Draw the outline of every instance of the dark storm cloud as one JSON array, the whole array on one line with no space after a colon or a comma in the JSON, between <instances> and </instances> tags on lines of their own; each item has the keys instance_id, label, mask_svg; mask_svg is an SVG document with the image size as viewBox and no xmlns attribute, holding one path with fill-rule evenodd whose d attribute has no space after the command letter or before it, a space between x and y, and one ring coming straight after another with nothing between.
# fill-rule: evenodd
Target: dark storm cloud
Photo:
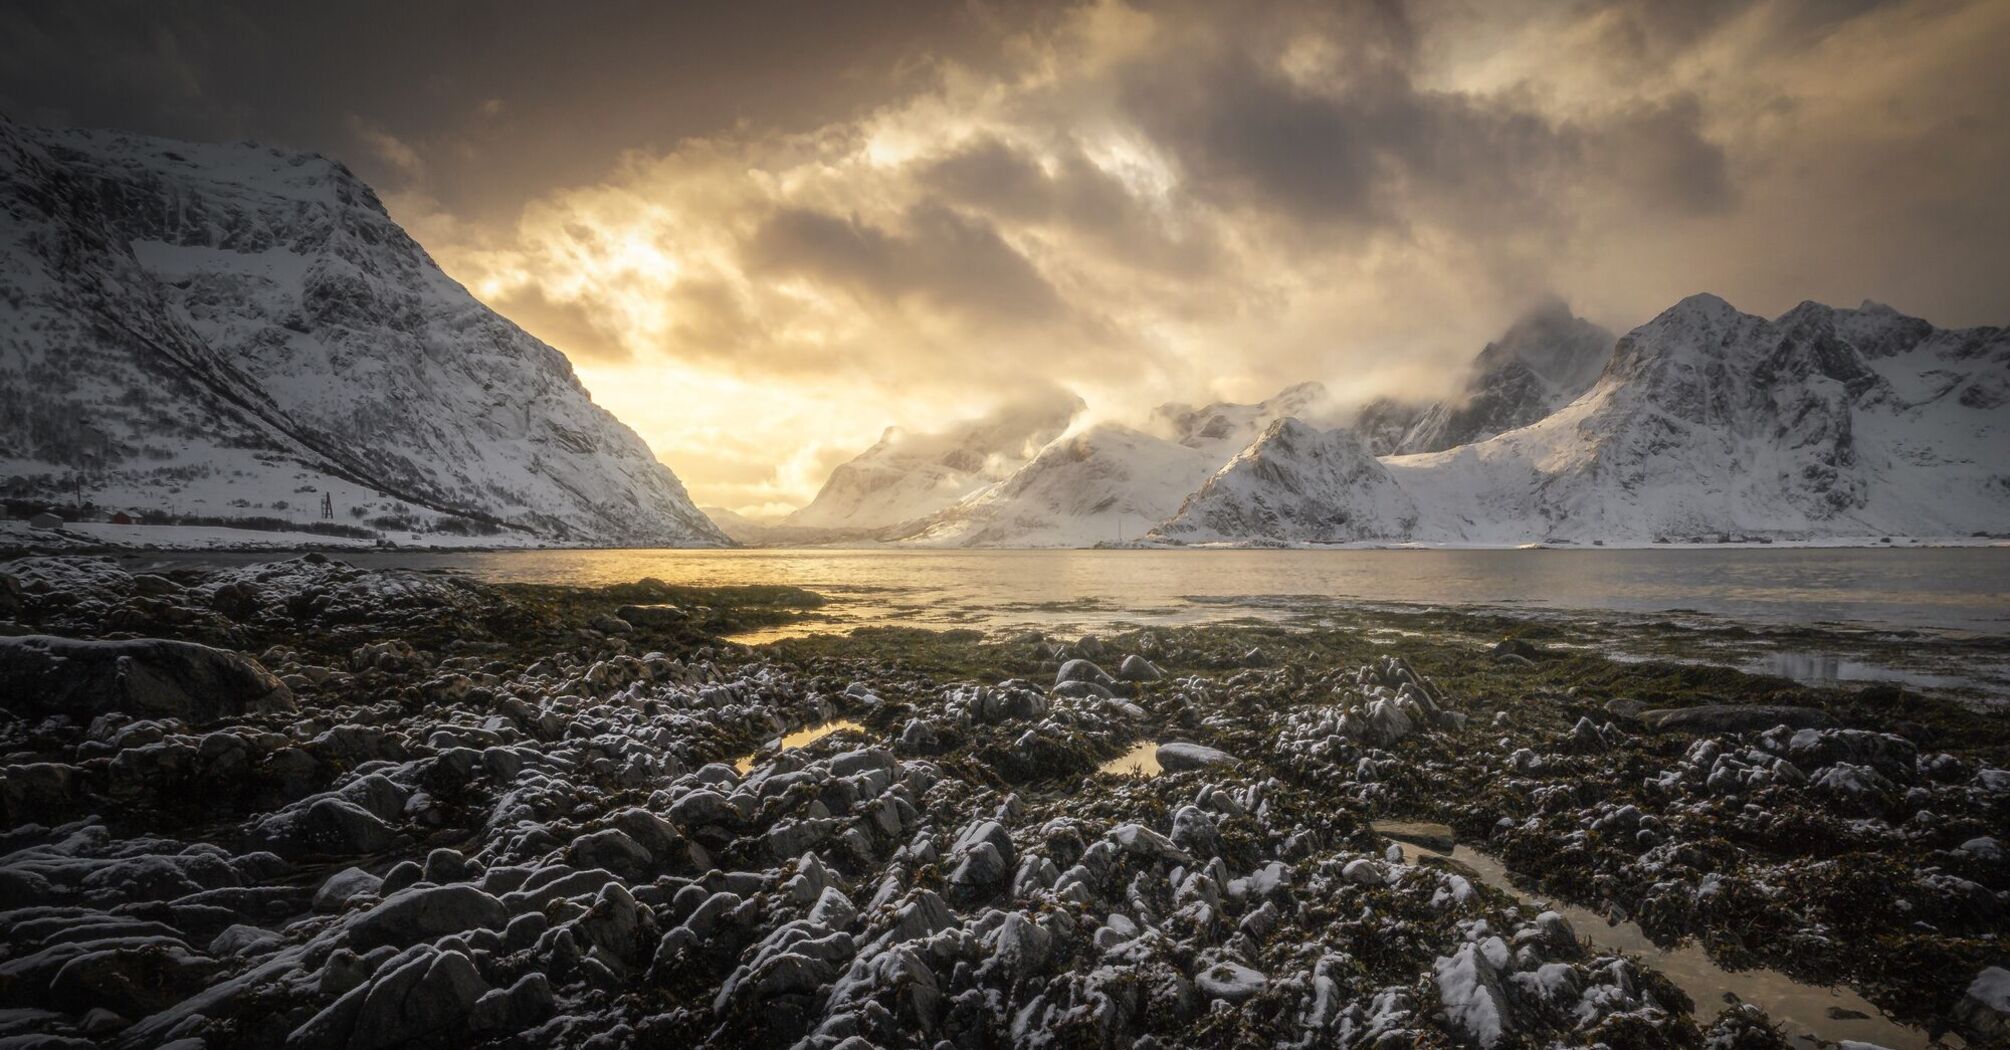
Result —
<instances>
[{"instance_id":1,"label":"dark storm cloud","mask_svg":"<svg viewBox=\"0 0 2010 1050\"><path fill-rule=\"evenodd\" d=\"M993 137L985 137L922 164L915 180L922 188L956 204L979 210L1000 220L1059 229L1091 243L1133 267L1199 275L1216 262L1215 247L1204 229L1173 231L1165 220L1116 178L1099 168L1072 146L1058 150L1051 160L1052 171L1023 151Z\"/></svg>"},{"instance_id":2,"label":"dark storm cloud","mask_svg":"<svg viewBox=\"0 0 2010 1050\"><path fill-rule=\"evenodd\" d=\"M936 62L953 61L982 69L995 62L999 38L1052 22L1066 3L948 4L927 0L834 4L755 0L721 3L408 2L270 3L257 0L134 0L64 4L8 0L0 5L0 111L29 123L105 126L195 140L250 139L337 156L385 189L397 189L411 173L381 159L358 127L394 137L424 155L432 174L428 191L464 218L501 217L552 187L599 180L624 151L666 151L682 140L752 125L767 130L807 130L927 85Z\"/></svg>"},{"instance_id":3,"label":"dark storm cloud","mask_svg":"<svg viewBox=\"0 0 2010 1050\"><path fill-rule=\"evenodd\" d=\"M1019 326L1057 320L1065 312L1061 299L1033 265L1001 237L991 224L942 206L924 203L907 210L900 231L885 230L858 220L800 208L786 209L765 222L749 246L749 260L764 272L805 275L872 300L894 303L913 296L938 308L989 323Z\"/></svg>"},{"instance_id":4,"label":"dark storm cloud","mask_svg":"<svg viewBox=\"0 0 2010 1050\"><path fill-rule=\"evenodd\" d=\"M1639 106L1622 114L1583 121L1560 120L1535 111L1519 98L1490 98L1419 88L1404 63L1385 60L1336 82L1297 83L1258 56L1226 50L1199 63L1173 68L1151 62L1128 71L1123 95L1128 112L1177 158L1196 192L1226 208L1259 208L1296 223L1346 223L1369 227L1402 227L1421 218L1451 219L1478 233L1495 228L1556 222L1559 192L1592 183L1633 195L1641 206L1705 212L1721 207L1733 195L1722 149L1704 137L1693 100Z\"/></svg>"},{"instance_id":5,"label":"dark storm cloud","mask_svg":"<svg viewBox=\"0 0 2010 1050\"><path fill-rule=\"evenodd\" d=\"M1720 212L1731 206L1735 196L1724 147L1705 138L1701 131L1701 108L1694 96L1682 96L1665 102L1637 105L1585 132L1578 150L1588 169L1611 181L1643 205L1698 214Z\"/></svg>"},{"instance_id":6,"label":"dark storm cloud","mask_svg":"<svg viewBox=\"0 0 2010 1050\"><path fill-rule=\"evenodd\" d=\"M576 359L591 388L717 503L787 504L813 493L832 461L869 443L890 421L925 431L985 413L1032 375L1082 392L1099 418L1136 419L1156 401L1262 397L1291 382L1319 378L1344 396L1427 396L1537 294L1559 292L1592 318L1621 330L1702 289L1768 314L1810 297L1845 303L1876 297L1945 324L2003 323L2010 270L2010 5L1997 0L1245 0L1096 0L1076 5L987 0L698 4L120 2L60 5L0 1L0 109L25 122L113 126L198 139L251 138L335 155L363 176L451 275Z\"/></svg>"}]
</instances>

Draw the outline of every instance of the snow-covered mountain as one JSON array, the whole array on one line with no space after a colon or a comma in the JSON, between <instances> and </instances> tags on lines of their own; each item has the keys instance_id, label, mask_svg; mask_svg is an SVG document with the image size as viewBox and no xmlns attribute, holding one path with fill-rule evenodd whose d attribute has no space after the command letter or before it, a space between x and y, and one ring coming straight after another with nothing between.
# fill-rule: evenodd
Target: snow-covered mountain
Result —
<instances>
[{"instance_id":1,"label":"snow-covered mountain","mask_svg":"<svg viewBox=\"0 0 2010 1050\"><path fill-rule=\"evenodd\" d=\"M879 441L858 456L836 468L813 500L784 519L783 526L813 530L842 530L864 534L924 518L986 486L1004 480L1065 431L1086 405L1071 394L1016 401L985 416L932 433L911 433L889 426Z\"/></svg>"},{"instance_id":2,"label":"snow-covered mountain","mask_svg":"<svg viewBox=\"0 0 2010 1050\"><path fill-rule=\"evenodd\" d=\"M1187 497L1177 513L1153 532L1151 538L1186 543L1233 542L1302 542L1335 543L1408 535L1417 525L1417 508L1357 435L1345 428L1321 429L1290 418L1279 420Z\"/></svg>"},{"instance_id":3,"label":"snow-covered mountain","mask_svg":"<svg viewBox=\"0 0 2010 1050\"><path fill-rule=\"evenodd\" d=\"M1418 408L1389 398L1369 403L1357 416L1356 427L1379 455L1442 451L1536 422L1580 396L1597 381L1612 353L1615 338L1608 330L1574 315L1561 300L1550 299L1524 315L1478 354L1460 391L1453 397Z\"/></svg>"},{"instance_id":4,"label":"snow-covered mountain","mask_svg":"<svg viewBox=\"0 0 2010 1050\"><path fill-rule=\"evenodd\" d=\"M1424 413L1432 406L1385 396L1376 398L1364 404L1357 410L1350 427L1361 439L1370 452L1378 456L1396 454L1402 449L1406 437Z\"/></svg>"},{"instance_id":5,"label":"snow-covered mountain","mask_svg":"<svg viewBox=\"0 0 2010 1050\"><path fill-rule=\"evenodd\" d=\"M1301 383L1256 404L1215 403L1199 408L1175 403L1158 406L1142 430L1106 420L1055 440L1007 477L887 536L910 542L950 546L1082 546L1135 540L1176 512L1185 498L1224 462L1281 418L1324 412L1328 392L1319 383Z\"/></svg>"},{"instance_id":6,"label":"snow-covered mountain","mask_svg":"<svg viewBox=\"0 0 2010 1050\"><path fill-rule=\"evenodd\" d=\"M326 494L340 523L476 531L583 544L720 544L728 542L634 433L592 402L563 356L476 301L391 220L370 188L331 160L245 144L201 145L112 133L35 129L0 121L0 463L7 496L68 503L74 494L105 507L181 515L314 521Z\"/></svg>"},{"instance_id":7,"label":"snow-covered mountain","mask_svg":"<svg viewBox=\"0 0 2010 1050\"><path fill-rule=\"evenodd\" d=\"M1115 423L1098 423L1047 445L1032 460L1003 481L975 493L911 527L898 537L911 542L943 546L1076 547L1137 538L1177 510L1181 503L1220 463L1202 451Z\"/></svg>"},{"instance_id":8,"label":"snow-covered mountain","mask_svg":"<svg viewBox=\"0 0 2010 1050\"><path fill-rule=\"evenodd\" d=\"M1687 298L1620 340L1606 372L1587 394L1533 425L1450 451L1385 459L1391 474L1420 507L1417 538L1488 543L1559 538L1629 541L1734 533L1790 537L1959 536L2010 529L2010 332L1997 327L1945 331L1872 302L1852 311L1806 302L1773 321L1740 312L1713 295Z\"/></svg>"},{"instance_id":9,"label":"snow-covered mountain","mask_svg":"<svg viewBox=\"0 0 2010 1050\"><path fill-rule=\"evenodd\" d=\"M1219 463L1249 445L1279 419L1290 418L1317 422L1329 412L1329 393L1323 384L1315 381L1296 384L1263 401L1253 404L1218 402L1196 409L1181 403L1167 403L1154 409L1148 429L1153 433L1200 452Z\"/></svg>"},{"instance_id":10,"label":"snow-covered mountain","mask_svg":"<svg viewBox=\"0 0 2010 1050\"><path fill-rule=\"evenodd\" d=\"M1611 363L1587 394L1533 424L1443 452L1387 457L1368 470L1354 441L1297 439L1284 451L1255 445L1207 483L1156 536L1170 541L1333 542L1360 538L1496 545L1551 540L1634 543L1731 535L1791 539L1861 539L1885 536L1953 537L2010 531L2010 332L1996 327L1946 331L1872 303L1850 311L1807 302L1773 321L1739 312L1716 296L1692 296L1619 340Z\"/></svg>"},{"instance_id":11,"label":"snow-covered mountain","mask_svg":"<svg viewBox=\"0 0 2010 1050\"><path fill-rule=\"evenodd\" d=\"M1328 543L1376 540L1493 544L1557 541L1635 543L1731 535L1791 539L1940 538L2010 532L2010 336L2001 328L1943 330L1872 303L1850 311L1808 302L1774 320L1741 313L1714 296L1692 296L1619 340L1602 372L1583 395L1537 420L1445 451L1376 458L1359 429L1326 429L1287 417L1268 422L1255 440L1223 462L1213 452L1255 412L1167 409L1153 419L1174 438L1199 436L1192 445L1107 423L1056 442L1007 480L963 499L910 532L917 542L980 546L1080 546L1139 536L1142 518L1154 522L1149 539L1173 543ZM1489 349L1487 373L1506 377L1535 404L1580 381L1594 343L1585 335L1545 359L1506 339Z\"/></svg>"}]
</instances>

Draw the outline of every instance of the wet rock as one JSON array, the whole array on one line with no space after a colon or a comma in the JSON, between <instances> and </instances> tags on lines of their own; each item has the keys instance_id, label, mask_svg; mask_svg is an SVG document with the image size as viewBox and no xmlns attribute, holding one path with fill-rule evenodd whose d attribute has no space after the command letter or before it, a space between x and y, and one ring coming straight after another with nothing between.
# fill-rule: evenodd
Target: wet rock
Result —
<instances>
[{"instance_id":1,"label":"wet rock","mask_svg":"<svg viewBox=\"0 0 2010 1050\"><path fill-rule=\"evenodd\" d=\"M1083 682L1107 688L1115 684L1115 680L1100 667L1088 659L1077 658L1066 661L1057 670L1054 685L1059 686L1074 682Z\"/></svg>"},{"instance_id":2,"label":"wet rock","mask_svg":"<svg viewBox=\"0 0 2010 1050\"><path fill-rule=\"evenodd\" d=\"M69 765L45 761L0 767L0 815L10 827L26 823L31 816L44 816L70 808L77 794L77 768Z\"/></svg>"},{"instance_id":3,"label":"wet rock","mask_svg":"<svg viewBox=\"0 0 2010 1050\"><path fill-rule=\"evenodd\" d=\"M1201 769L1210 767L1235 765L1236 760L1232 755L1218 749L1194 743L1173 741L1159 744L1155 751L1155 758L1164 769L1171 771Z\"/></svg>"},{"instance_id":4,"label":"wet rock","mask_svg":"<svg viewBox=\"0 0 2010 1050\"><path fill-rule=\"evenodd\" d=\"M654 629L673 628L689 622L692 614L674 605L658 604L654 605L622 605L615 610L615 617L635 627Z\"/></svg>"},{"instance_id":5,"label":"wet rock","mask_svg":"<svg viewBox=\"0 0 2010 1050\"><path fill-rule=\"evenodd\" d=\"M394 830L373 812L349 798L328 795L274 815L252 829L250 836L253 841L282 856L316 855L355 856L380 852L392 846L400 838Z\"/></svg>"},{"instance_id":6,"label":"wet rock","mask_svg":"<svg viewBox=\"0 0 2010 1050\"><path fill-rule=\"evenodd\" d=\"M353 901L366 897L374 898L382 891L383 879L359 868L350 867L329 877L315 893L312 903L315 910L321 912L334 912L342 910Z\"/></svg>"},{"instance_id":7,"label":"wet rock","mask_svg":"<svg viewBox=\"0 0 2010 1050\"><path fill-rule=\"evenodd\" d=\"M349 944L361 952L383 945L402 946L421 941L430 941L449 934L481 929L501 931L510 918L501 900L469 884L435 886L421 884L391 895L349 925Z\"/></svg>"},{"instance_id":8,"label":"wet rock","mask_svg":"<svg viewBox=\"0 0 2010 1050\"><path fill-rule=\"evenodd\" d=\"M1650 729L1677 731L1692 733L1755 732L1783 725L1796 729L1834 727L1835 721L1827 713L1815 708L1784 705L1756 704L1746 705L1716 704L1682 708L1646 710L1640 713L1640 721Z\"/></svg>"},{"instance_id":9,"label":"wet rock","mask_svg":"<svg viewBox=\"0 0 2010 1050\"><path fill-rule=\"evenodd\" d=\"M2010 1042L2010 971L2002 967L1992 966L1981 971L1970 983L1955 1009L1955 1015L1972 1033L1990 1042Z\"/></svg>"},{"instance_id":10,"label":"wet rock","mask_svg":"<svg viewBox=\"0 0 2010 1050\"><path fill-rule=\"evenodd\" d=\"M1649 709L1645 703L1636 699L1626 698L1615 698L1608 701L1603 707L1605 713L1615 719L1627 724L1639 723L1642 717Z\"/></svg>"},{"instance_id":11,"label":"wet rock","mask_svg":"<svg viewBox=\"0 0 2010 1050\"><path fill-rule=\"evenodd\" d=\"M1119 666L1117 678L1122 681L1132 683L1145 683L1158 681L1164 678L1164 673L1156 666L1139 655L1132 654L1124 657Z\"/></svg>"},{"instance_id":12,"label":"wet rock","mask_svg":"<svg viewBox=\"0 0 2010 1050\"><path fill-rule=\"evenodd\" d=\"M475 1032L483 1035L518 1032L545 1019L554 1011L555 998L549 980L542 972L533 972L525 975L507 989L493 989L483 994L469 1013L469 1027Z\"/></svg>"},{"instance_id":13,"label":"wet rock","mask_svg":"<svg viewBox=\"0 0 2010 1050\"><path fill-rule=\"evenodd\" d=\"M48 999L76 1012L100 1006L128 1018L143 1017L185 999L207 984L219 968L214 960L191 951L181 944L157 940L146 943L128 944L82 952L64 964L49 984Z\"/></svg>"},{"instance_id":14,"label":"wet rock","mask_svg":"<svg viewBox=\"0 0 2010 1050\"><path fill-rule=\"evenodd\" d=\"M632 634L634 630L633 624L620 617L607 614L601 614L593 617L588 623L595 629L613 635L625 635Z\"/></svg>"},{"instance_id":15,"label":"wet rock","mask_svg":"<svg viewBox=\"0 0 2010 1050\"><path fill-rule=\"evenodd\" d=\"M1918 765L1918 749L1911 741L1896 735L1849 729L1836 730L1802 729L1793 733L1782 742L1776 734L1769 734L1761 743L1770 749L1779 752L1801 769L1811 771L1823 766L1841 763L1872 767L1885 777L1908 782L1914 778Z\"/></svg>"},{"instance_id":16,"label":"wet rock","mask_svg":"<svg viewBox=\"0 0 2010 1050\"><path fill-rule=\"evenodd\" d=\"M21 714L63 713L79 718L115 711L143 718L172 717L197 725L249 714L297 710L292 693L279 679L249 657L193 643L155 639L123 641L83 641L47 636L0 637L0 696L6 696L8 707Z\"/></svg>"},{"instance_id":17,"label":"wet rock","mask_svg":"<svg viewBox=\"0 0 2010 1050\"><path fill-rule=\"evenodd\" d=\"M378 1050L390 1047L455 1046L469 1029L475 1005L490 989L469 957L463 952L439 950L422 944L386 963L367 984L353 989L294 1030L286 1039L287 1050Z\"/></svg>"},{"instance_id":18,"label":"wet rock","mask_svg":"<svg viewBox=\"0 0 2010 1050\"><path fill-rule=\"evenodd\" d=\"M1392 820L1375 820L1370 822L1371 830L1387 838L1400 842L1406 842L1442 853L1450 853L1456 845L1456 833L1451 826L1438 823Z\"/></svg>"}]
</instances>

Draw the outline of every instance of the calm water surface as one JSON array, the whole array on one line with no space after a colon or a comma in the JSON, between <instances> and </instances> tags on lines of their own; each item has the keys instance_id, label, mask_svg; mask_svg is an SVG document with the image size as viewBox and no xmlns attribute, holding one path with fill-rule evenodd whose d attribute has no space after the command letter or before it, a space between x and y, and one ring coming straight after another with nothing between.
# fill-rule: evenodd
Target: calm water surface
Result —
<instances>
[{"instance_id":1,"label":"calm water surface","mask_svg":"<svg viewBox=\"0 0 2010 1050\"><path fill-rule=\"evenodd\" d=\"M1016 624L1097 627L1113 623L1196 622L1251 615L1282 616L1326 600L1483 606L1546 610L1599 610L1643 614L1690 611L1773 624L1849 622L1888 627L1941 629L1995 635L2010 634L2010 547L1914 549L1378 550L912 550L908 549L628 550L341 554L355 563L458 569L492 581L599 585L651 576L682 585L792 584L836 598L832 613L839 622L992 627Z\"/></svg>"}]
</instances>

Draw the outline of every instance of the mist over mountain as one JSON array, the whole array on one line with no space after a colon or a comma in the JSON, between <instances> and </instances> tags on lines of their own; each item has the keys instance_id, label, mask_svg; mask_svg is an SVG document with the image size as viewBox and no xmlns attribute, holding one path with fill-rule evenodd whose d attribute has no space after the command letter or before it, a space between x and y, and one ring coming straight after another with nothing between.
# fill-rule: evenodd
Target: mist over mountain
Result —
<instances>
[{"instance_id":1,"label":"mist over mountain","mask_svg":"<svg viewBox=\"0 0 2010 1050\"><path fill-rule=\"evenodd\" d=\"M933 433L912 433L890 426L873 446L836 468L812 502L785 517L780 524L795 528L870 532L922 518L989 484L1005 479L1061 434L1086 407L1079 397L1055 390L1050 396L1015 400L986 415Z\"/></svg>"},{"instance_id":2,"label":"mist over mountain","mask_svg":"<svg viewBox=\"0 0 2010 1050\"><path fill-rule=\"evenodd\" d=\"M1290 417L1276 421L1184 501L1177 512L1153 531L1152 538L1185 543L1349 542L1409 534L1417 525L1418 509L1356 434L1344 428L1322 429Z\"/></svg>"},{"instance_id":3,"label":"mist over mountain","mask_svg":"<svg viewBox=\"0 0 2010 1050\"><path fill-rule=\"evenodd\" d=\"M1423 405L1386 397L1370 402L1358 412L1355 425L1377 455L1442 451L1536 422L1590 389L1612 354L1614 337L1608 330L1574 315L1560 299L1549 299L1521 317L1476 357L1462 386L1448 398Z\"/></svg>"}]
</instances>

